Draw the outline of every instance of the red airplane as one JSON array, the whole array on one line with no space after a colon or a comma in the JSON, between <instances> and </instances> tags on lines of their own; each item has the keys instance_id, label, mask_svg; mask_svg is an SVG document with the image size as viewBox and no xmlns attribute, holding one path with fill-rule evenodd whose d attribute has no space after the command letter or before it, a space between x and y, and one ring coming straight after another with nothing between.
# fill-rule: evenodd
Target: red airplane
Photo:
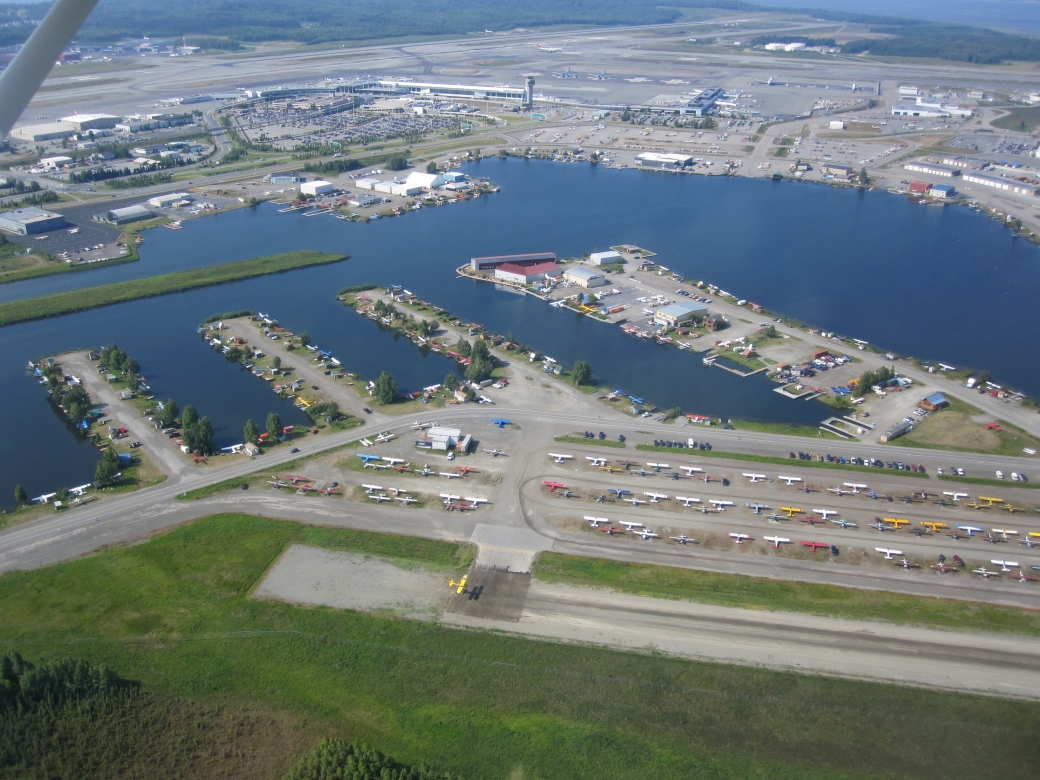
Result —
<instances>
[{"instance_id":1,"label":"red airplane","mask_svg":"<svg viewBox=\"0 0 1040 780\"><path fill-rule=\"evenodd\" d=\"M333 495L339 495L340 493L338 488L327 488L321 491L325 496Z\"/></svg>"},{"instance_id":2,"label":"red airplane","mask_svg":"<svg viewBox=\"0 0 1040 780\"><path fill-rule=\"evenodd\" d=\"M398 465L393 467L394 469L401 473L409 472L412 470L408 466L404 465Z\"/></svg>"},{"instance_id":3,"label":"red airplane","mask_svg":"<svg viewBox=\"0 0 1040 780\"><path fill-rule=\"evenodd\" d=\"M478 473L477 469L473 467L464 466L462 467L456 467L457 471L464 475L471 473Z\"/></svg>"},{"instance_id":4,"label":"red airplane","mask_svg":"<svg viewBox=\"0 0 1040 780\"><path fill-rule=\"evenodd\" d=\"M1034 582L1038 581L1038 578L1031 576L1020 570L1017 574L1012 577L1012 578L1024 583L1027 582Z\"/></svg>"},{"instance_id":5,"label":"red airplane","mask_svg":"<svg viewBox=\"0 0 1040 780\"><path fill-rule=\"evenodd\" d=\"M958 555L953 555L952 558L956 565L960 567L965 567L965 563L963 559Z\"/></svg>"},{"instance_id":6,"label":"red airplane","mask_svg":"<svg viewBox=\"0 0 1040 780\"><path fill-rule=\"evenodd\" d=\"M817 518L810 516L806 516L798 519L802 522L811 525L820 524L824 523L824 519Z\"/></svg>"},{"instance_id":7,"label":"red airplane","mask_svg":"<svg viewBox=\"0 0 1040 780\"><path fill-rule=\"evenodd\" d=\"M549 492L553 493L557 490L561 490L566 489L567 486L564 484L551 481L543 481L543 486L549 487Z\"/></svg>"},{"instance_id":8,"label":"red airplane","mask_svg":"<svg viewBox=\"0 0 1040 780\"><path fill-rule=\"evenodd\" d=\"M931 568L941 574L944 574L952 572L956 572L956 568L948 566L944 563L938 563L931 566Z\"/></svg>"},{"instance_id":9,"label":"red airplane","mask_svg":"<svg viewBox=\"0 0 1040 780\"><path fill-rule=\"evenodd\" d=\"M813 553L817 552L819 549L823 548L825 549L830 547L829 543L802 541L802 546L810 547Z\"/></svg>"},{"instance_id":10,"label":"red airplane","mask_svg":"<svg viewBox=\"0 0 1040 780\"><path fill-rule=\"evenodd\" d=\"M805 493L818 492L817 488L810 484L804 484L796 489Z\"/></svg>"},{"instance_id":11,"label":"red airplane","mask_svg":"<svg viewBox=\"0 0 1040 780\"><path fill-rule=\"evenodd\" d=\"M607 526L599 529L603 531L609 536L616 534L623 534L625 533L624 529L619 529L612 526Z\"/></svg>"},{"instance_id":12,"label":"red airplane","mask_svg":"<svg viewBox=\"0 0 1040 780\"><path fill-rule=\"evenodd\" d=\"M314 480L310 478L304 476L300 476L286 475L285 479L289 479L292 484L296 484L298 482L313 482Z\"/></svg>"},{"instance_id":13,"label":"red airplane","mask_svg":"<svg viewBox=\"0 0 1040 780\"><path fill-rule=\"evenodd\" d=\"M953 540L957 540L969 538L967 535L956 531L949 531L946 535Z\"/></svg>"}]
</instances>

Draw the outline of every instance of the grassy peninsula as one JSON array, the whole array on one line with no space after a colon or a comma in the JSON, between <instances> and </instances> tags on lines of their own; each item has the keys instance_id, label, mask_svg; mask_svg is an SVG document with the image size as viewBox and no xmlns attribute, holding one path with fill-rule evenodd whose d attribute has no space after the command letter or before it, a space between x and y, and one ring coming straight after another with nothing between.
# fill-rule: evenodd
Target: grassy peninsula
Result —
<instances>
[{"instance_id":1,"label":"grassy peninsula","mask_svg":"<svg viewBox=\"0 0 1040 780\"><path fill-rule=\"evenodd\" d=\"M134 300L162 295L259 276L341 261L348 256L305 250L173 273L0 304L0 326L38 319L53 317Z\"/></svg>"}]
</instances>

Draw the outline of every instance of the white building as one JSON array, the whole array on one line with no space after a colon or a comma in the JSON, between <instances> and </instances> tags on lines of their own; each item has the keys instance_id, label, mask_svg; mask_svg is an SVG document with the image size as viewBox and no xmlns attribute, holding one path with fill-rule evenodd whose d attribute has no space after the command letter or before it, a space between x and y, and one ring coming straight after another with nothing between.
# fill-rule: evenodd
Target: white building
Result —
<instances>
[{"instance_id":1,"label":"white building","mask_svg":"<svg viewBox=\"0 0 1040 780\"><path fill-rule=\"evenodd\" d=\"M424 190L431 190L441 186L445 183L444 177L439 174L416 172L411 172L404 183L410 187L420 187Z\"/></svg>"},{"instance_id":2,"label":"white building","mask_svg":"<svg viewBox=\"0 0 1040 780\"><path fill-rule=\"evenodd\" d=\"M1034 185L1016 181L1012 179L1007 179L974 173L968 173L963 176L963 182L984 186L988 188L1005 191L1010 193L1034 196L1040 195L1040 187Z\"/></svg>"},{"instance_id":3,"label":"white building","mask_svg":"<svg viewBox=\"0 0 1040 780\"><path fill-rule=\"evenodd\" d=\"M829 130L846 130L846 123L842 120L831 120L829 123Z\"/></svg>"},{"instance_id":4,"label":"white building","mask_svg":"<svg viewBox=\"0 0 1040 780\"><path fill-rule=\"evenodd\" d=\"M322 180L316 180L309 182L304 182L300 184L300 193L306 195L317 196L329 193L336 189L335 185L330 182Z\"/></svg>"},{"instance_id":5,"label":"white building","mask_svg":"<svg viewBox=\"0 0 1040 780\"><path fill-rule=\"evenodd\" d=\"M160 208L168 208L177 203L184 201L189 202L193 201L192 194L185 192L179 192L160 195L149 199L148 204L153 207Z\"/></svg>"},{"instance_id":6,"label":"white building","mask_svg":"<svg viewBox=\"0 0 1040 780\"><path fill-rule=\"evenodd\" d=\"M606 277L600 273L584 267L574 267L565 271L564 278L576 284L581 287L590 288L601 286L607 283Z\"/></svg>"},{"instance_id":7,"label":"white building","mask_svg":"<svg viewBox=\"0 0 1040 780\"><path fill-rule=\"evenodd\" d=\"M77 132L88 132L92 130L103 129L113 129L120 120L119 117L105 114L78 114L62 118L61 122L68 125Z\"/></svg>"},{"instance_id":8,"label":"white building","mask_svg":"<svg viewBox=\"0 0 1040 780\"><path fill-rule=\"evenodd\" d=\"M904 165L905 169L910 171L943 177L950 178L960 175L960 170L954 167L921 162L911 162Z\"/></svg>"},{"instance_id":9,"label":"white building","mask_svg":"<svg viewBox=\"0 0 1040 780\"><path fill-rule=\"evenodd\" d=\"M601 266L601 265L614 263L622 260L623 259L620 253L611 249L610 251L592 253L590 256L590 262L595 265Z\"/></svg>"}]
</instances>

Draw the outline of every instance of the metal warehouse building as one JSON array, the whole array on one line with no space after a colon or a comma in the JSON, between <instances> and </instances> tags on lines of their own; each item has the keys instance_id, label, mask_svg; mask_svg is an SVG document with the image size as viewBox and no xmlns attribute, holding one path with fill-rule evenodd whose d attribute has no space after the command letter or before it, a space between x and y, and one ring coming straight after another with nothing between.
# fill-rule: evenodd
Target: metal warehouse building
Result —
<instances>
[{"instance_id":1,"label":"metal warehouse building","mask_svg":"<svg viewBox=\"0 0 1040 780\"><path fill-rule=\"evenodd\" d=\"M478 271L493 271L497 268L507 263L524 267L550 262L556 263L556 253L532 253L528 254L471 258L471 269Z\"/></svg>"},{"instance_id":2,"label":"metal warehouse building","mask_svg":"<svg viewBox=\"0 0 1040 780\"><path fill-rule=\"evenodd\" d=\"M905 170L945 177L954 177L960 175L960 170L954 167L920 162L911 162L904 165Z\"/></svg>"},{"instance_id":3,"label":"metal warehouse building","mask_svg":"<svg viewBox=\"0 0 1040 780\"><path fill-rule=\"evenodd\" d=\"M503 280L520 284L529 284L534 281L538 281L547 277L554 278L562 275L562 269L553 261L531 266L523 266L507 263L502 265L495 269L495 277Z\"/></svg>"},{"instance_id":4,"label":"metal warehouse building","mask_svg":"<svg viewBox=\"0 0 1040 780\"><path fill-rule=\"evenodd\" d=\"M112 210L96 218L100 221L108 222L112 224L119 225L151 218L154 215L148 209L141 205L135 205L128 207Z\"/></svg>"},{"instance_id":5,"label":"metal warehouse building","mask_svg":"<svg viewBox=\"0 0 1040 780\"><path fill-rule=\"evenodd\" d=\"M697 319L703 319L708 312L707 308L701 304L691 303L674 303L658 309L654 316L654 322L669 327L679 327L690 324Z\"/></svg>"},{"instance_id":6,"label":"metal warehouse building","mask_svg":"<svg viewBox=\"0 0 1040 780\"><path fill-rule=\"evenodd\" d=\"M33 207L0 213L0 229L23 235L36 234L66 227L65 215Z\"/></svg>"},{"instance_id":7,"label":"metal warehouse building","mask_svg":"<svg viewBox=\"0 0 1040 780\"><path fill-rule=\"evenodd\" d=\"M564 274L564 278L576 284L581 287L590 288L605 285L607 282L606 277L602 274L587 268L579 267L575 267L567 270Z\"/></svg>"}]
</instances>

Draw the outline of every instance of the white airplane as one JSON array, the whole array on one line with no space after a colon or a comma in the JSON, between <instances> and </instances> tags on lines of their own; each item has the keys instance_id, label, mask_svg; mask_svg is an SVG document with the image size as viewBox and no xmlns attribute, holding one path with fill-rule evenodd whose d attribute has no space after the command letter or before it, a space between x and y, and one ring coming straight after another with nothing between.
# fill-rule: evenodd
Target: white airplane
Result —
<instances>
[{"instance_id":1,"label":"white airplane","mask_svg":"<svg viewBox=\"0 0 1040 780\"><path fill-rule=\"evenodd\" d=\"M886 560L893 560L893 556L899 556L903 555L902 551L886 548L882 548L878 547L874 549L879 553L883 554Z\"/></svg>"},{"instance_id":2,"label":"white airplane","mask_svg":"<svg viewBox=\"0 0 1040 780\"><path fill-rule=\"evenodd\" d=\"M670 468L670 465L665 463L655 463L647 462L646 465L652 468L656 471L660 471L662 469L666 469Z\"/></svg>"},{"instance_id":3,"label":"white airplane","mask_svg":"<svg viewBox=\"0 0 1040 780\"><path fill-rule=\"evenodd\" d=\"M483 452L492 456L497 457L506 454L503 450L497 448L489 449L484 447Z\"/></svg>"},{"instance_id":4,"label":"white airplane","mask_svg":"<svg viewBox=\"0 0 1040 780\"><path fill-rule=\"evenodd\" d=\"M858 494L860 490L867 488L867 485L858 483L844 482L844 486L852 489L853 494Z\"/></svg>"},{"instance_id":5,"label":"white airplane","mask_svg":"<svg viewBox=\"0 0 1040 780\"><path fill-rule=\"evenodd\" d=\"M788 486L792 486L796 482L803 482L802 478L793 476L784 476L780 475L782 476L778 476L778 479L785 482Z\"/></svg>"},{"instance_id":6,"label":"white airplane","mask_svg":"<svg viewBox=\"0 0 1040 780\"><path fill-rule=\"evenodd\" d=\"M1000 572L992 571L987 570L985 567L980 567L979 569L973 570L973 573L978 574L982 576L987 579L994 576L999 577L1001 576Z\"/></svg>"},{"instance_id":7,"label":"white airplane","mask_svg":"<svg viewBox=\"0 0 1040 780\"><path fill-rule=\"evenodd\" d=\"M658 534L657 534L651 529L647 528L640 531L633 531L633 533L639 536L645 540L653 538L658 538Z\"/></svg>"},{"instance_id":8,"label":"white airplane","mask_svg":"<svg viewBox=\"0 0 1040 780\"><path fill-rule=\"evenodd\" d=\"M430 423L422 423L416 420L413 424L413 430L424 430L431 427L433 425Z\"/></svg>"},{"instance_id":9,"label":"white airplane","mask_svg":"<svg viewBox=\"0 0 1040 780\"><path fill-rule=\"evenodd\" d=\"M634 498L626 498L622 500L632 504L635 506L645 504L648 502Z\"/></svg>"},{"instance_id":10,"label":"white airplane","mask_svg":"<svg viewBox=\"0 0 1040 780\"><path fill-rule=\"evenodd\" d=\"M848 495L852 494L852 491L848 491L841 488L827 488L828 492L831 492L839 496Z\"/></svg>"},{"instance_id":11,"label":"white airplane","mask_svg":"<svg viewBox=\"0 0 1040 780\"><path fill-rule=\"evenodd\" d=\"M733 506L733 501L719 500L713 499L708 501L718 510L722 511L728 506Z\"/></svg>"},{"instance_id":12,"label":"white airplane","mask_svg":"<svg viewBox=\"0 0 1040 780\"><path fill-rule=\"evenodd\" d=\"M486 498L476 497L465 497L465 500L471 503L475 507L489 502Z\"/></svg>"},{"instance_id":13,"label":"white airplane","mask_svg":"<svg viewBox=\"0 0 1040 780\"><path fill-rule=\"evenodd\" d=\"M681 469L686 472L688 476L694 476L695 473L704 471L701 467L682 466Z\"/></svg>"},{"instance_id":14,"label":"white airplane","mask_svg":"<svg viewBox=\"0 0 1040 780\"><path fill-rule=\"evenodd\" d=\"M368 494L367 497L373 500L380 502L392 500L384 494Z\"/></svg>"},{"instance_id":15,"label":"white airplane","mask_svg":"<svg viewBox=\"0 0 1040 780\"><path fill-rule=\"evenodd\" d=\"M668 500L668 496L664 494L660 494L655 492L645 492L644 495L650 498L650 503L658 503L662 499Z\"/></svg>"},{"instance_id":16,"label":"white airplane","mask_svg":"<svg viewBox=\"0 0 1040 780\"><path fill-rule=\"evenodd\" d=\"M399 501L406 505L417 502L417 499L406 496L401 497L396 497L395 500Z\"/></svg>"},{"instance_id":17,"label":"white airplane","mask_svg":"<svg viewBox=\"0 0 1040 780\"><path fill-rule=\"evenodd\" d=\"M812 511L815 513L820 514L823 518L825 520L829 519L831 515L836 515L839 513L834 510L815 508Z\"/></svg>"},{"instance_id":18,"label":"white airplane","mask_svg":"<svg viewBox=\"0 0 1040 780\"><path fill-rule=\"evenodd\" d=\"M77 487L70 488L69 493L74 496L81 496L85 495L88 490L92 487L92 483L88 483Z\"/></svg>"},{"instance_id":19,"label":"white airplane","mask_svg":"<svg viewBox=\"0 0 1040 780\"><path fill-rule=\"evenodd\" d=\"M697 543L696 540L688 537L684 534L680 534L679 536L675 537L668 537L672 540L682 545L684 545L690 542Z\"/></svg>"},{"instance_id":20,"label":"white airplane","mask_svg":"<svg viewBox=\"0 0 1040 780\"><path fill-rule=\"evenodd\" d=\"M584 516L584 519L590 523L593 528L597 528L601 523L605 523L609 525L610 522L608 518L589 516Z\"/></svg>"},{"instance_id":21,"label":"white airplane","mask_svg":"<svg viewBox=\"0 0 1040 780\"><path fill-rule=\"evenodd\" d=\"M1020 564L1018 562L1002 560L1003 559L995 559L990 562L1000 566L1002 572L1010 572L1014 568L1020 568Z\"/></svg>"},{"instance_id":22,"label":"white airplane","mask_svg":"<svg viewBox=\"0 0 1040 780\"><path fill-rule=\"evenodd\" d=\"M999 534L1006 540L1010 536L1018 536L1019 534L1018 530L1009 529L1005 529L993 528L992 531L994 533Z\"/></svg>"},{"instance_id":23,"label":"white airplane","mask_svg":"<svg viewBox=\"0 0 1040 780\"><path fill-rule=\"evenodd\" d=\"M461 496L444 493L439 493L439 497L443 499L447 503L454 501L460 500Z\"/></svg>"},{"instance_id":24,"label":"white airplane","mask_svg":"<svg viewBox=\"0 0 1040 780\"><path fill-rule=\"evenodd\" d=\"M763 538L773 544L774 549L778 549L783 544L791 543L791 539L787 538L775 536L766 536Z\"/></svg>"},{"instance_id":25,"label":"white airplane","mask_svg":"<svg viewBox=\"0 0 1040 780\"><path fill-rule=\"evenodd\" d=\"M767 476L765 475L753 473L742 473L747 478L753 483L767 480Z\"/></svg>"},{"instance_id":26,"label":"white airplane","mask_svg":"<svg viewBox=\"0 0 1040 780\"><path fill-rule=\"evenodd\" d=\"M943 491L943 495L950 496L954 502L956 502L963 498L968 498L970 494L952 491Z\"/></svg>"},{"instance_id":27,"label":"white airplane","mask_svg":"<svg viewBox=\"0 0 1040 780\"><path fill-rule=\"evenodd\" d=\"M688 497L676 496L674 500L683 502L684 507L690 508L691 504L697 503L697 504L701 503L701 499L693 497Z\"/></svg>"},{"instance_id":28,"label":"white airplane","mask_svg":"<svg viewBox=\"0 0 1040 780\"><path fill-rule=\"evenodd\" d=\"M746 540L754 540L750 535L739 533L731 533L727 534L732 538L736 540L735 544L742 544Z\"/></svg>"},{"instance_id":29,"label":"white airplane","mask_svg":"<svg viewBox=\"0 0 1040 780\"><path fill-rule=\"evenodd\" d=\"M406 493L411 492L410 490L392 487L388 489L396 496Z\"/></svg>"},{"instance_id":30,"label":"white airplane","mask_svg":"<svg viewBox=\"0 0 1040 780\"><path fill-rule=\"evenodd\" d=\"M382 490L384 489L380 486L364 484L362 486L366 491L366 493L371 493L378 490Z\"/></svg>"},{"instance_id":31,"label":"white airplane","mask_svg":"<svg viewBox=\"0 0 1040 780\"><path fill-rule=\"evenodd\" d=\"M449 479L453 479L462 478L462 475L454 472L439 472L438 475Z\"/></svg>"},{"instance_id":32,"label":"white airplane","mask_svg":"<svg viewBox=\"0 0 1040 780\"><path fill-rule=\"evenodd\" d=\"M746 507L752 510L756 515L761 513L764 510L768 510L772 508L768 505L747 503Z\"/></svg>"},{"instance_id":33,"label":"white airplane","mask_svg":"<svg viewBox=\"0 0 1040 780\"><path fill-rule=\"evenodd\" d=\"M608 459L598 457L586 456L586 460L590 461L592 466L601 466L606 465Z\"/></svg>"},{"instance_id":34,"label":"white airplane","mask_svg":"<svg viewBox=\"0 0 1040 780\"><path fill-rule=\"evenodd\" d=\"M642 523L630 521L623 521L619 523L631 532L633 528L639 528L644 527Z\"/></svg>"},{"instance_id":35,"label":"white airplane","mask_svg":"<svg viewBox=\"0 0 1040 780\"><path fill-rule=\"evenodd\" d=\"M572 455L565 454L549 453L549 457L553 458L556 463L560 464L567 460L573 459Z\"/></svg>"},{"instance_id":36,"label":"white airplane","mask_svg":"<svg viewBox=\"0 0 1040 780\"><path fill-rule=\"evenodd\" d=\"M359 440L362 445L368 447L374 446L373 445L373 443L366 438L363 438Z\"/></svg>"},{"instance_id":37,"label":"white airplane","mask_svg":"<svg viewBox=\"0 0 1040 780\"><path fill-rule=\"evenodd\" d=\"M402 459L398 458L386 457L384 456L382 459L392 466L396 464L406 462Z\"/></svg>"},{"instance_id":38,"label":"white airplane","mask_svg":"<svg viewBox=\"0 0 1040 780\"><path fill-rule=\"evenodd\" d=\"M375 443L383 443L391 440L396 438L396 434L389 432L385 432L387 433L382 433L375 438Z\"/></svg>"},{"instance_id":39,"label":"white airplane","mask_svg":"<svg viewBox=\"0 0 1040 780\"><path fill-rule=\"evenodd\" d=\"M965 531L969 538L973 537L974 533L982 533L984 529L976 526L971 526L961 525L956 527L959 529Z\"/></svg>"},{"instance_id":40,"label":"white airplane","mask_svg":"<svg viewBox=\"0 0 1040 780\"><path fill-rule=\"evenodd\" d=\"M703 514L706 514L710 512L716 513L720 513L725 510L722 508L702 506L696 508Z\"/></svg>"}]
</instances>

